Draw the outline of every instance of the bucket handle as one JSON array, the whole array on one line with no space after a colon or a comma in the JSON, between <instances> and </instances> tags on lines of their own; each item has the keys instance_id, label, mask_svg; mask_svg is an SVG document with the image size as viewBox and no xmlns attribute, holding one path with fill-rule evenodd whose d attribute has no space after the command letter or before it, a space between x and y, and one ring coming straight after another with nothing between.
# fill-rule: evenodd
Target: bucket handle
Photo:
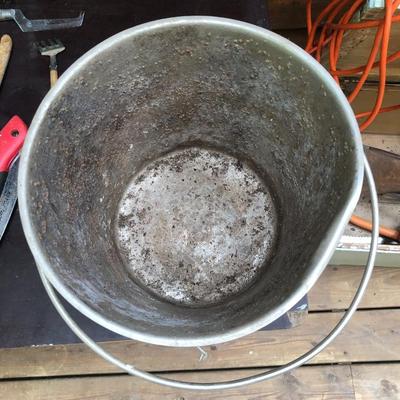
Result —
<instances>
[{"instance_id":1,"label":"bucket handle","mask_svg":"<svg viewBox=\"0 0 400 400\"><path fill-rule=\"evenodd\" d=\"M273 378L288 372L302 365L307 362L323 350L334 340L347 324L356 310L366 289L368 283L372 274L377 251L379 220L379 214L377 194L374 179L368 162L364 154L364 168L369 190L371 197L372 223L371 244L369 254L364 273L358 288L349 307L335 327L331 330L329 334L310 350L299 357L286 364L267 371L262 373L243 378L222 382L206 382L202 383L176 380L166 378L138 369L134 366L123 362L105 350L87 335L72 318L65 309L57 296L53 287L45 275L44 271L38 266L39 273L47 293L50 299L60 315L73 332L90 348L101 357L133 376L139 377L147 380L151 382L181 389L202 390L217 390L233 388L263 381Z\"/></svg>"}]
</instances>

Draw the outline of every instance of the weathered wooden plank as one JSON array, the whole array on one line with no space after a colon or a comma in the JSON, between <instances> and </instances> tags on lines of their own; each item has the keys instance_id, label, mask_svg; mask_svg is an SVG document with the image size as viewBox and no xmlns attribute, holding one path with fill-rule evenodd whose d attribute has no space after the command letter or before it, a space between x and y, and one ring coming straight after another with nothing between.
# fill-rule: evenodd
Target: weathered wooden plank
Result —
<instances>
[{"instance_id":1,"label":"weathered wooden plank","mask_svg":"<svg viewBox=\"0 0 400 400\"><path fill-rule=\"evenodd\" d=\"M289 374L269 381L230 390L206 391L193 391L176 389L145 382L144 380L126 376L92 377L14 381L8 382L0 382L0 398L18 400L80 400L84 399L121 400L200 400L251 399L255 400L269 399L346 400L355 399L351 376L350 365L334 366L302 367ZM168 374L164 375L171 378L189 380L199 382L222 381L241 377L260 372L260 370L232 371L222 371Z\"/></svg>"},{"instance_id":2,"label":"weathered wooden plank","mask_svg":"<svg viewBox=\"0 0 400 400\"><path fill-rule=\"evenodd\" d=\"M339 266L337 267L329 266L319 279L317 283L312 289L309 294L309 300L310 310L346 309L350 303L359 284L364 268L356 266ZM400 268L395 268L375 267L374 271L367 289L367 291L360 305L360 308L377 308L400 307Z\"/></svg>"},{"instance_id":3,"label":"weathered wooden plank","mask_svg":"<svg viewBox=\"0 0 400 400\"><path fill-rule=\"evenodd\" d=\"M361 364L351 366L353 376L353 380L356 397L357 400L400 400L400 364L391 364L365 365Z\"/></svg>"},{"instance_id":4,"label":"weathered wooden plank","mask_svg":"<svg viewBox=\"0 0 400 400\"><path fill-rule=\"evenodd\" d=\"M270 25L270 29L276 30L279 29L297 29L306 27L306 0L268 0L267 5L268 17ZM313 18L315 18L329 2L329 0L320 0L316 1L313 1Z\"/></svg>"},{"instance_id":5,"label":"weathered wooden plank","mask_svg":"<svg viewBox=\"0 0 400 400\"><path fill-rule=\"evenodd\" d=\"M400 135L400 110L397 110L380 114L372 124L366 129L365 133L372 134L379 134L388 135L392 134L396 135ZM355 113L358 113L371 110L374 106L377 94L377 86L372 84L364 86L360 93L354 101L352 105ZM388 106L395 105L400 103L400 85L392 85L386 87L385 95L384 99L383 106Z\"/></svg>"},{"instance_id":6,"label":"weathered wooden plank","mask_svg":"<svg viewBox=\"0 0 400 400\"><path fill-rule=\"evenodd\" d=\"M375 134L362 134L363 143L366 145L378 148L395 153L400 155L400 132L398 135L394 135L390 134L391 135ZM400 97L399 102L400 104Z\"/></svg>"},{"instance_id":7,"label":"weathered wooden plank","mask_svg":"<svg viewBox=\"0 0 400 400\"><path fill-rule=\"evenodd\" d=\"M338 69L349 69L364 65L366 64L370 55L376 33L376 28L369 29L349 30L345 32L345 36L340 51L340 55L338 61ZM354 22L360 21L365 21L373 19L382 19L384 16L384 1L379 6L376 1L368 1L363 7L360 15L356 17ZM387 78L387 82L400 82L400 59L388 64L386 74ZM392 24L388 53L392 54L398 51L398 45L400 37L400 24ZM368 77L368 80L377 82L379 79L379 67L372 69ZM328 58L326 51L323 57L323 65L329 65ZM400 14L400 7L397 13ZM350 77L357 77L354 74Z\"/></svg>"},{"instance_id":8,"label":"weathered wooden plank","mask_svg":"<svg viewBox=\"0 0 400 400\"><path fill-rule=\"evenodd\" d=\"M107 342L104 347L125 361L146 370L165 371L255 367L263 367L283 364L309 349L329 331L340 317L341 313L324 312L310 314L300 326L289 330L269 331L260 331L239 340L204 348L208 355L205 359L200 358L200 351L195 348L179 349L149 345L133 341ZM400 309L387 310L358 311L342 334L323 352L313 359L312 363L400 361ZM0 350L0 378L33 377L109 373L118 372L118 370L100 358L83 344L77 344Z\"/></svg>"},{"instance_id":9,"label":"weathered wooden plank","mask_svg":"<svg viewBox=\"0 0 400 400\"><path fill-rule=\"evenodd\" d=\"M213 400L230 398L241 399L306 399L343 400L347 399L366 400L392 400L400 398L400 364L367 364L301 367L289 374L266 382L235 389L222 391L198 392L169 388L149 383L142 380L124 375L91 377L30 380L0 382L0 397L5 399L22 400L74 400L89 399L120 400L124 399L137 400L157 400L162 398L169 400L181 400L208 399ZM220 381L242 377L261 372L261 370L232 370L233 371L192 372L175 374L171 373L162 375L171 378L199 382Z\"/></svg>"},{"instance_id":10,"label":"weathered wooden plank","mask_svg":"<svg viewBox=\"0 0 400 400\"><path fill-rule=\"evenodd\" d=\"M349 69L363 65L367 63L373 44L376 32L376 29L364 29L362 30L355 30L347 32L344 40L340 57L338 61L338 69ZM397 60L387 65L387 82L400 82L400 60ZM398 45L400 38L400 24L393 24L391 30L391 36L389 44L389 55L399 50ZM374 68L369 75L368 79L372 81L379 81L379 68Z\"/></svg>"},{"instance_id":11,"label":"weathered wooden plank","mask_svg":"<svg viewBox=\"0 0 400 400\"><path fill-rule=\"evenodd\" d=\"M364 143L373 146L377 143L377 147L390 151L394 149L399 152L400 146L400 124L397 122L400 121L400 110L380 114L372 124L368 127L364 133L363 138ZM377 93L377 85L371 82L365 86L353 103L353 110L357 113L371 110L375 104ZM278 30L277 33L292 41L304 49L307 38L305 29L288 29L286 30ZM388 106L400 104L400 85L387 85L384 99L383 106ZM393 65L391 71L392 75L396 75L400 78L400 59L399 66ZM342 68L348 68L358 66L360 62L353 64L347 64ZM390 137L392 134L397 136ZM398 27L400 30L400 23Z\"/></svg>"},{"instance_id":12,"label":"weathered wooden plank","mask_svg":"<svg viewBox=\"0 0 400 400\"><path fill-rule=\"evenodd\" d=\"M288 39L302 48L306 47L307 37L307 32L305 28L301 28L303 29L289 29L275 30L275 34L276 33Z\"/></svg>"}]
</instances>

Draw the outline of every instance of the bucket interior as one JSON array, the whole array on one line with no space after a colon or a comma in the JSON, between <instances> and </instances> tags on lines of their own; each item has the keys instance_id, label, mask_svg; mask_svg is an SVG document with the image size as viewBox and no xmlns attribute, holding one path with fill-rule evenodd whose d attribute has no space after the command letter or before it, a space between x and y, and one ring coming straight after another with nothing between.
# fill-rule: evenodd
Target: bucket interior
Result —
<instances>
[{"instance_id":1,"label":"bucket interior","mask_svg":"<svg viewBox=\"0 0 400 400\"><path fill-rule=\"evenodd\" d=\"M353 197L360 174L353 128L335 90L294 46L282 45L276 37L242 24L219 22L211 21L161 24L125 32L104 44L70 70L52 93L30 132L34 137L26 154L26 195L30 222L51 273L50 278L79 309L102 324L126 336L160 344L195 345L217 342L252 331L284 313L294 300L306 292L315 279L321 243L341 227L335 225Z\"/></svg>"}]
</instances>

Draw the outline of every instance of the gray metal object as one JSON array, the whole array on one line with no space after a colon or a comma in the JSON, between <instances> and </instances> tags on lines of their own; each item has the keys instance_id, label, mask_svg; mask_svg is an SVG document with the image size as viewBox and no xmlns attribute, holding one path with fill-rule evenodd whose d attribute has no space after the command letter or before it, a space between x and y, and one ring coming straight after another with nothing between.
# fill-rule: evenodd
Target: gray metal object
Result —
<instances>
[{"instance_id":1,"label":"gray metal object","mask_svg":"<svg viewBox=\"0 0 400 400\"><path fill-rule=\"evenodd\" d=\"M400 155L395 153L372 147L368 146L364 146L364 151L369 161L372 171L373 171L378 194L393 193L400 193Z\"/></svg>"},{"instance_id":2,"label":"gray metal object","mask_svg":"<svg viewBox=\"0 0 400 400\"><path fill-rule=\"evenodd\" d=\"M43 101L34 118L22 154L19 182L20 213L25 233L36 262L56 289L73 305L90 318L107 328L128 337L156 344L178 346L198 346L232 340L261 328L289 310L312 286L328 262L359 197L363 175L362 146L357 123L345 97L325 69L298 47L277 35L256 26L226 19L206 17L180 17L146 24L121 32L92 49L67 70ZM178 298L171 299L155 285L146 288L144 279L135 272L122 247L120 218L125 195L138 184L137 177L149 178L146 168L159 164L164 172L172 154L182 153L185 148L201 154L208 149L223 159L233 159L243 167L262 202L271 197L277 220L276 230L272 222L273 251L263 248L263 240L241 247L238 257L256 266L251 282L240 282L236 270L228 277L216 261L214 273L222 285L211 287L214 299L188 295L181 305ZM201 243L192 241L204 235L205 244L221 241L228 232L233 243L238 243L241 235L249 234L248 227L230 231L229 219L237 229L237 215L247 214L256 219L263 214L250 212L254 205L242 201L236 215L228 203L218 203L218 192L208 191L216 208L207 219L194 218L191 226L185 216L195 213L185 200L195 185L194 181L177 191L175 203L178 210L163 210L165 234L155 241L156 224L148 236L135 245L161 264L177 281L196 276L196 269L201 269L199 252L194 264L187 263L188 250L179 255L178 249L194 250ZM126 214L126 226L149 214L154 222L158 204L154 203L145 210L132 209ZM169 218L177 217L177 226L186 225L185 234L174 235L172 225L167 229ZM266 237L268 230L266 220L259 226L249 226ZM220 255L218 245L206 252L209 260ZM226 170L219 185L232 189ZM165 254L164 237L171 245L171 253ZM189 239L184 246L174 245L174 240ZM261 268L252 256L258 252L262 260ZM230 255L225 243L221 242L222 254ZM156 185L154 198L161 197L160 186ZM222 170L222 161L215 170L218 176ZM226 290L228 284L233 283L234 290ZM200 205L199 217L205 213ZM206 293L206 285L198 293ZM200 286L208 280L199 279ZM171 166L180 169L175 161Z\"/></svg>"},{"instance_id":3,"label":"gray metal object","mask_svg":"<svg viewBox=\"0 0 400 400\"><path fill-rule=\"evenodd\" d=\"M11 216L15 206L17 199L17 187L18 167L19 161L17 157L10 168L3 190L0 195L0 242L6 229Z\"/></svg>"},{"instance_id":4,"label":"gray metal object","mask_svg":"<svg viewBox=\"0 0 400 400\"><path fill-rule=\"evenodd\" d=\"M354 244L346 246L342 244L340 248L337 248L329 264L331 265L352 266L360 266L365 265L366 260L368 257L370 246L369 244L365 245ZM384 245L380 244L378 246L375 266L383 267L400 268L400 252L399 245Z\"/></svg>"},{"instance_id":5,"label":"gray metal object","mask_svg":"<svg viewBox=\"0 0 400 400\"><path fill-rule=\"evenodd\" d=\"M128 364L118 359L108 352L86 335L71 317L65 309L55 293L53 288L46 276L43 269L38 265L40 275L47 293L53 304L61 316L74 333L90 348L105 360L120 368L129 374L133 376L139 377L151 382L180 389L201 390L216 390L229 389L268 380L287 373L309 361L327 347L341 332L350 320L357 308L365 292L373 271L377 251L379 228L379 215L377 195L373 177L367 160L365 157L365 174L370 192L371 198L372 223L373 227L371 235L371 243L364 273L353 299L343 316L334 328L330 331L328 335L307 352L295 359L282 366L257 374L243 378L221 382L210 382L204 383L173 380L137 369L134 365Z\"/></svg>"},{"instance_id":6,"label":"gray metal object","mask_svg":"<svg viewBox=\"0 0 400 400\"><path fill-rule=\"evenodd\" d=\"M14 20L23 32L30 32L61 29L66 29L75 27L79 27L82 25L84 18L84 12L81 12L78 17L73 18L53 19L37 19L33 20L27 19L20 9L0 9L0 21L9 20Z\"/></svg>"},{"instance_id":7,"label":"gray metal object","mask_svg":"<svg viewBox=\"0 0 400 400\"><path fill-rule=\"evenodd\" d=\"M50 87L54 86L57 81L58 77L58 70L57 60L56 56L60 53L66 49L62 42L58 39L49 39L49 40L37 42L36 46L41 54L41 55L50 57L49 67L50 71Z\"/></svg>"},{"instance_id":8,"label":"gray metal object","mask_svg":"<svg viewBox=\"0 0 400 400\"><path fill-rule=\"evenodd\" d=\"M382 12L385 8L385 1L383 0L367 0L362 10L363 13L362 16L365 19L369 19L378 18L382 16ZM398 6L395 13L397 16L400 10L400 5L398 5Z\"/></svg>"},{"instance_id":9,"label":"gray metal object","mask_svg":"<svg viewBox=\"0 0 400 400\"><path fill-rule=\"evenodd\" d=\"M56 66L57 66L56 59L56 55L65 50L65 47L59 39L48 39L50 40L37 42L36 45L41 55L50 57L50 66L52 63Z\"/></svg>"},{"instance_id":10,"label":"gray metal object","mask_svg":"<svg viewBox=\"0 0 400 400\"><path fill-rule=\"evenodd\" d=\"M342 237L332 258L329 262L330 265L360 266L365 265L368 256L370 245L370 233L353 225L349 224L346 228ZM380 221L380 225L392 229L399 229L400 194L394 193L387 193L383 195L379 195L379 191L386 186L382 185L386 177L378 183L378 179L381 178L379 168L379 163L374 161L368 153L368 149L364 145L365 154L369 162L374 178L378 195ZM400 245L380 236L378 245L375 266L392 267L396 267L400 268ZM369 200L369 193L366 197L363 188L362 194L355 210L354 214L368 220L371 220L371 216ZM374 172L378 171L378 177Z\"/></svg>"}]
</instances>

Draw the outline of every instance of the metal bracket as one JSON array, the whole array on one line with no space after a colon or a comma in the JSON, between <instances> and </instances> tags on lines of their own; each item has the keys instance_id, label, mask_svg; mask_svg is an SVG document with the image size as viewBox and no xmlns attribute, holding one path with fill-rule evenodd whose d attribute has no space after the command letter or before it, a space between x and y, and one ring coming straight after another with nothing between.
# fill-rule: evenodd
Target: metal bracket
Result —
<instances>
[{"instance_id":1,"label":"metal bracket","mask_svg":"<svg viewBox=\"0 0 400 400\"><path fill-rule=\"evenodd\" d=\"M84 17L84 12L80 12L79 16L74 18L52 19L37 19L31 20L25 17L25 16L20 9L0 9L0 21L9 20L14 20L21 30L23 32L32 32L49 30L58 29L64 29L76 27L80 27L82 25Z\"/></svg>"}]
</instances>

